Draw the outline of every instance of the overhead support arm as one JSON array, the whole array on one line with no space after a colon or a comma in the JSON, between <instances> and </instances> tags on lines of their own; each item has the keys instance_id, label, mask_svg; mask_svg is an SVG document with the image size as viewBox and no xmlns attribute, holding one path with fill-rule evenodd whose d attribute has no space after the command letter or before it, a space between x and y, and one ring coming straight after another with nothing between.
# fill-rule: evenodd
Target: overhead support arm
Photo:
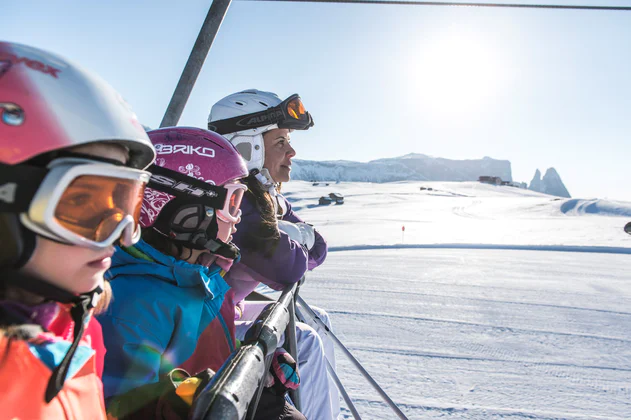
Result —
<instances>
[{"instance_id":1,"label":"overhead support arm","mask_svg":"<svg viewBox=\"0 0 631 420\"><path fill-rule=\"evenodd\" d=\"M177 125L186 104L190 96L191 91L198 77L205 60L212 45L223 20L231 3L231 0L214 0L206 17L190 55L159 127L167 127Z\"/></svg>"}]
</instances>

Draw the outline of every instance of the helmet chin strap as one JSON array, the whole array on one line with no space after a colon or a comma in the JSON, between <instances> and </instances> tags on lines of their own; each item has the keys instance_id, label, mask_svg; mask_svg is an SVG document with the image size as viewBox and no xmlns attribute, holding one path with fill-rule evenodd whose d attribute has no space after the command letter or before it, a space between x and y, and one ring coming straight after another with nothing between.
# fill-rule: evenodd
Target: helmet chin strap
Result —
<instances>
[{"instance_id":1,"label":"helmet chin strap","mask_svg":"<svg viewBox=\"0 0 631 420\"><path fill-rule=\"evenodd\" d=\"M88 322L91 311L97 304L103 291L100 286L87 293L76 295L49 282L12 269L0 271L0 276L6 283L30 292L47 300L61 303L72 304L70 314L74 324L73 331L73 341L60 364L54 369L48 383L45 394L45 401L48 403L54 399L62 388L66 379L72 359L83 335L86 326Z\"/></svg>"},{"instance_id":2,"label":"helmet chin strap","mask_svg":"<svg viewBox=\"0 0 631 420\"><path fill-rule=\"evenodd\" d=\"M202 234L197 233L193 239L198 246L200 246L214 254L236 261L240 260L240 250L235 244L229 243L224 242L217 238L213 239L209 239Z\"/></svg>"},{"instance_id":3,"label":"helmet chin strap","mask_svg":"<svg viewBox=\"0 0 631 420\"><path fill-rule=\"evenodd\" d=\"M184 246L200 250L207 250L214 254L230 259L240 259L240 249L233 244L224 242L217 238L218 230L217 214L216 210L195 200L188 201L188 202L176 199L167 204L159 215L153 228L170 239ZM197 216L198 220L195 227L185 227L189 220Z\"/></svg>"},{"instance_id":4,"label":"helmet chin strap","mask_svg":"<svg viewBox=\"0 0 631 420\"><path fill-rule=\"evenodd\" d=\"M287 210L282 198L279 198L279 193L277 187L281 183L276 183L271 177L268 170L264 167L261 171L257 170L253 170L251 173L255 175L255 177L268 192L272 199L274 207L274 213L277 217L282 218L286 214Z\"/></svg>"},{"instance_id":5,"label":"helmet chin strap","mask_svg":"<svg viewBox=\"0 0 631 420\"><path fill-rule=\"evenodd\" d=\"M271 176L267 168L263 168L260 170L256 169L250 172L254 174L256 179L260 182L263 187L270 191L276 187L276 183Z\"/></svg>"},{"instance_id":6,"label":"helmet chin strap","mask_svg":"<svg viewBox=\"0 0 631 420\"><path fill-rule=\"evenodd\" d=\"M213 254L219 255L226 258L236 260L240 259L240 250L235 244L224 242L217 238L215 233L210 236L208 234L209 231L208 226L212 224L217 225L216 212L214 212L213 216L205 216L205 219L200 227L201 229L191 235L189 241L198 248L204 249L209 251ZM218 227L214 227L209 230L213 232L218 232Z\"/></svg>"},{"instance_id":7,"label":"helmet chin strap","mask_svg":"<svg viewBox=\"0 0 631 420\"><path fill-rule=\"evenodd\" d=\"M35 233L29 230L21 223L17 214L7 213L0 215L0 237L3 239L0 242L0 271L7 269L12 269L16 270L24 266L31 257L35 249L37 239Z\"/></svg>"}]
</instances>

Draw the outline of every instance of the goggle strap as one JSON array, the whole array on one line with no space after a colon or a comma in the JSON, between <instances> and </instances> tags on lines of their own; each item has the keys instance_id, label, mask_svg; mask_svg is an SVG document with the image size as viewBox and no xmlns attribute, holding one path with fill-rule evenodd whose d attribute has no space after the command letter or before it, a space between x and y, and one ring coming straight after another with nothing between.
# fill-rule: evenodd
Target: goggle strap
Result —
<instances>
[{"instance_id":1,"label":"goggle strap","mask_svg":"<svg viewBox=\"0 0 631 420\"><path fill-rule=\"evenodd\" d=\"M293 94L278 105L267 109L266 110L221 120L213 121L208 123L208 129L223 135L275 124L280 128L286 128L300 130L306 130L314 125L311 115L307 111L304 118L297 119L289 116L286 110L288 104L294 99L299 98L299 94Z\"/></svg>"},{"instance_id":2,"label":"goggle strap","mask_svg":"<svg viewBox=\"0 0 631 420\"><path fill-rule=\"evenodd\" d=\"M257 128L264 126L276 124L283 120L284 114L277 106L263 111L216 121L210 122L208 124L208 129L222 135Z\"/></svg>"},{"instance_id":3,"label":"goggle strap","mask_svg":"<svg viewBox=\"0 0 631 420\"><path fill-rule=\"evenodd\" d=\"M146 187L172 195L179 198L196 199L200 199L200 202L210 207L217 209L223 208L227 195L227 191L225 188L207 183L197 179L160 166L152 165L147 170L152 173L150 180Z\"/></svg>"},{"instance_id":4,"label":"goggle strap","mask_svg":"<svg viewBox=\"0 0 631 420\"><path fill-rule=\"evenodd\" d=\"M31 202L44 179L48 173L47 169L39 167L27 165L8 165L0 163L0 213L20 213L28 211Z\"/></svg>"},{"instance_id":5,"label":"goggle strap","mask_svg":"<svg viewBox=\"0 0 631 420\"><path fill-rule=\"evenodd\" d=\"M54 152L54 160L65 158L85 159L91 163L98 162L111 164L120 167L126 166L124 163L118 160L103 157L73 152L65 150Z\"/></svg>"}]
</instances>

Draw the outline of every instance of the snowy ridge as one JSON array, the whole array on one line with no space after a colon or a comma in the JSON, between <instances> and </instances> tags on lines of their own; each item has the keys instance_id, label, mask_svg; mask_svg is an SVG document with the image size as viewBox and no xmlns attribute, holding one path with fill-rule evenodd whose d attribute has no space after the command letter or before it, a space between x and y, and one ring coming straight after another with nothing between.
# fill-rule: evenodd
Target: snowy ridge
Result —
<instances>
[{"instance_id":1,"label":"snowy ridge","mask_svg":"<svg viewBox=\"0 0 631 420\"><path fill-rule=\"evenodd\" d=\"M366 163L347 161L314 161L293 159L292 176L293 180L321 181L377 182L377 183L412 180L448 181L473 181L484 175L501 177L504 181L512 181L511 163L506 160L498 160L487 157L475 160L453 160L441 158L436 158L420 154L410 154L400 157L374 160Z\"/></svg>"},{"instance_id":2,"label":"snowy ridge","mask_svg":"<svg viewBox=\"0 0 631 420\"><path fill-rule=\"evenodd\" d=\"M579 199L572 199L563 202L560 207L560 211L568 215L574 215L578 216L591 214L592 215L601 215L618 216L631 217L631 208L630 203L597 199L591 199L587 200Z\"/></svg>"},{"instance_id":3,"label":"snowy ridge","mask_svg":"<svg viewBox=\"0 0 631 420\"><path fill-rule=\"evenodd\" d=\"M554 168L549 168L541 179L541 172L537 169L528 189L535 191L551 195L567 198L572 198L569 192L562 181L560 176Z\"/></svg>"}]
</instances>

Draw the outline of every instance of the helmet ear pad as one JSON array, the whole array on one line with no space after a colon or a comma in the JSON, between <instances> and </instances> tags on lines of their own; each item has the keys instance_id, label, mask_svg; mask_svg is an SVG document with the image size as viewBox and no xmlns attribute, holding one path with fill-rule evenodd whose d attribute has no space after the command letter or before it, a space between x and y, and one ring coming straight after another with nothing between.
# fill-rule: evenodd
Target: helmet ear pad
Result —
<instances>
[{"instance_id":1,"label":"helmet ear pad","mask_svg":"<svg viewBox=\"0 0 631 420\"><path fill-rule=\"evenodd\" d=\"M0 269L5 268L18 269L24 266L28 261L34 252L36 244L36 234L28 229L20 222L18 214L12 213L2 213L0 216Z\"/></svg>"},{"instance_id":2,"label":"helmet ear pad","mask_svg":"<svg viewBox=\"0 0 631 420\"><path fill-rule=\"evenodd\" d=\"M231 136L226 136L235 147L241 156L245 161L247 166L248 172L255 170L261 171L264 165L265 157L265 147L263 133L249 134L243 134L246 132L242 132Z\"/></svg>"},{"instance_id":3,"label":"helmet ear pad","mask_svg":"<svg viewBox=\"0 0 631 420\"><path fill-rule=\"evenodd\" d=\"M216 239L218 232L218 225L216 216L216 212L212 207L206 206L203 202L198 199L194 199L176 198L165 205L152 227L157 230L170 239L183 245L195 249L204 249L204 244L208 239L212 240ZM201 239L204 239L203 243L197 242Z\"/></svg>"}]
</instances>

